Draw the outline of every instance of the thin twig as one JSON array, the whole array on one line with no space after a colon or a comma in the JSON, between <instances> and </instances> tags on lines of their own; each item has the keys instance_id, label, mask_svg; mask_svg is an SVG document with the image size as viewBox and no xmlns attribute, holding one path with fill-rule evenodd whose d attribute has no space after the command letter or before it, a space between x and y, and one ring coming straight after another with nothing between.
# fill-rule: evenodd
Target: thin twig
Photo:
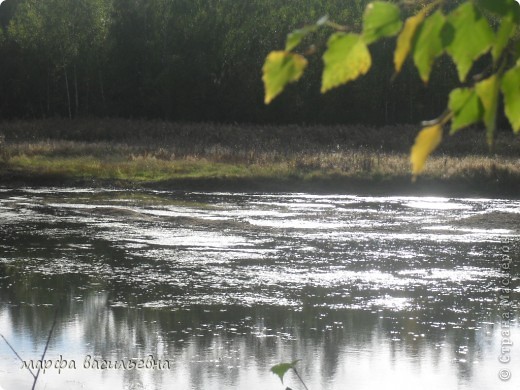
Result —
<instances>
[{"instance_id":1,"label":"thin twig","mask_svg":"<svg viewBox=\"0 0 520 390\"><path fill-rule=\"evenodd\" d=\"M39 376L44 360L50 341L51 337L57 321L58 309L59 308L56 308L54 318L54 320L50 330L49 333L45 347L42 355L41 360L42 363L40 364L33 383L32 390L34 390L36 385L37 380Z\"/></svg>"},{"instance_id":2,"label":"thin twig","mask_svg":"<svg viewBox=\"0 0 520 390\"><path fill-rule=\"evenodd\" d=\"M293 370L300 381L303 385L306 390L310 390L308 388L300 376L297 371L293 366L292 368Z\"/></svg>"},{"instance_id":3,"label":"thin twig","mask_svg":"<svg viewBox=\"0 0 520 390\"><path fill-rule=\"evenodd\" d=\"M345 32L350 30L349 26L342 25L332 21L327 20L324 24L338 31L342 31Z\"/></svg>"},{"instance_id":4,"label":"thin twig","mask_svg":"<svg viewBox=\"0 0 520 390\"><path fill-rule=\"evenodd\" d=\"M26 363L25 362L20 356L17 352L7 340L1 333L0 335L5 342L9 347L22 363ZM29 371L33 377L34 378L36 378L36 376L28 365L25 365L25 366Z\"/></svg>"},{"instance_id":5,"label":"thin twig","mask_svg":"<svg viewBox=\"0 0 520 390\"><path fill-rule=\"evenodd\" d=\"M453 115L453 113L448 109L446 109L439 117L429 121L425 121L421 122L421 126L424 127L428 127L438 125L444 125L452 119Z\"/></svg>"}]
</instances>

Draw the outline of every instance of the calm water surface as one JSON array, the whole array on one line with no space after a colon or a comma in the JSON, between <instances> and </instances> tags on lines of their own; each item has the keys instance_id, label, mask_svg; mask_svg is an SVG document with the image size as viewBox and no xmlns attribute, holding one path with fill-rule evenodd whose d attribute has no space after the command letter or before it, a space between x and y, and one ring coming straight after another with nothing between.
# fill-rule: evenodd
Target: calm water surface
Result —
<instances>
[{"instance_id":1,"label":"calm water surface","mask_svg":"<svg viewBox=\"0 0 520 390\"><path fill-rule=\"evenodd\" d=\"M310 389L472 389L520 389L520 326L518 322L520 287L520 200L340 196L336 195L200 193L26 188L17 190L0 189L0 331L26 362L39 360L56 313L56 326L45 358L50 362L67 361L68 367L60 371L54 367L39 374L38 389L285 389L269 368L276 363L301 359L297 368ZM0 338L0 385L6 389L29 389L33 379L5 342ZM170 368L120 370L85 367L85 361L145 361L150 355ZM287 374L284 384L299 390L297 378ZM510 381L499 380L499 370L510 370ZM510 270L500 269L508 255L512 260ZM498 361L504 343L509 350L502 355L509 363Z\"/></svg>"}]
</instances>

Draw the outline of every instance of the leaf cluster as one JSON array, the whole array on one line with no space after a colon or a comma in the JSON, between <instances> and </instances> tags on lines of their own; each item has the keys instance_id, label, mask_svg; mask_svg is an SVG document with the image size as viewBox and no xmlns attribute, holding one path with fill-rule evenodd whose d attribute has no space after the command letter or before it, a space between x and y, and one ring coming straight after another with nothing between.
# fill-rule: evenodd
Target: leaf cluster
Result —
<instances>
[{"instance_id":1,"label":"leaf cluster","mask_svg":"<svg viewBox=\"0 0 520 390\"><path fill-rule=\"evenodd\" d=\"M452 10L441 0L427 3L413 15L403 20L401 10L394 2L376 1L367 4L363 15L361 32L354 32L325 18L320 19L316 24L299 29L288 35L285 50L273 52L267 56L263 69L263 78L265 90L265 102L270 103L287 85L301 79L307 64L305 56L294 51L306 36L322 28L333 28L322 57L323 65L321 89L323 93L354 80L367 73L373 64L369 46L387 37L396 37L396 46L394 54L394 66L396 74L401 71L407 58L411 58L423 82L428 84L435 61L443 55L449 56L455 64L461 86L450 93L447 110L438 118L427 124L417 137L410 158L414 177L422 172L426 160L441 142L444 125L451 122L450 135L471 125L481 122L485 125L488 144L492 147L495 133L500 94L503 95L505 113L515 133L520 133L520 46L518 40L518 26L520 22L520 7L515 0L466 0ZM477 61L489 53L489 63L484 72L473 77L469 77Z\"/></svg>"}]
</instances>

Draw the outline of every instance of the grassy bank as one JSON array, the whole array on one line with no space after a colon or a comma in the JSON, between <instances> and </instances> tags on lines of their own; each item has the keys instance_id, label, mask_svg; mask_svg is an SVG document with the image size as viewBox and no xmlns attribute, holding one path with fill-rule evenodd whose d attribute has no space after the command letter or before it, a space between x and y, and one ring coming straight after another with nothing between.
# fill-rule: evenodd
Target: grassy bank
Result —
<instances>
[{"instance_id":1,"label":"grassy bank","mask_svg":"<svg viewBox=\"0 0 520 390\"><path fill-rule=\"evenodd\" d=\"M377 128L353 127L288 126L284 127L170 123L116 120L86 120L76 121L48 120L44 121L6 123L0 124L0 131L6 137L1 147L0 173L3 183L100 183L114 185L148 186L171 188L206 188L254 190L283 190L393 192L500 194L511 196L520 193L520 142L508 133L500 133L495 154L491 155L486 147L483 134L471 131L448 139L440 150L428 162L425 173L415 185L410 182L408 152L417 130L414 126Z\"/></svg>"}]
</instances>

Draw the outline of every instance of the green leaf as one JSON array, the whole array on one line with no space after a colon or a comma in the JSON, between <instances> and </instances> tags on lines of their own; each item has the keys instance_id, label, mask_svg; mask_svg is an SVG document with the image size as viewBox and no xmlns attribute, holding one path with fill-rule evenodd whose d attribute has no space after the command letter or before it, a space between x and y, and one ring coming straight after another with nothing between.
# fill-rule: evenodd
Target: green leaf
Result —
<instances>
[{"instance_id":1,"label":"green leaf","mask_svg":"<svg viewBox=\"0 0 520 390\"><path fill-rule=\"evenodd\" d=\"M495 129L496 129L496 120L500 82L499 76L495 74L490 77L480 82L475 85L476 92L482 103L484 111L483 120L487 130L486 135L488 144L491 148L493 146Z\"/></svg>"},{"instance_id":2,"label":"green leaf","mask_svg":"<svg viewBox=\"0 0 520 390\"><path fill-rule=\"evenodd\" d=\"M439 145L442 139L442 126L440 124L424 128L417 136L414 144L411 150L410 161L412 165L412 173L414 178L422 172L426 161L429 156Z\"/></svg>"},{"instance_id":3,"label":"green leaf","mask_svg":"<svg viewBox=\"0 0 520 390\"><path fill-rule=\"evenodd\" d=\"M454 116L452 120L451 130L450 133L453 134L460 129L480 121L483 115L483 107L479 98L474 89L470 88L460 88L454 90L450 93L448 106Z\"/></svg>"},{"instance_id":4,"label":"green leaf","mask_svg":"<svg viewBox=\"0 0 520 390\"><path fill-rule=\"evenodd\" d=\"M516 134L520 133L520 65L518 65L511 69L504 74L501 87L504 96L505 112L515 133Z\"/></svg>"},{"instance_id":5,"label":"green leaf","mask_svg":"<svg viewBox=\"0 0 520 390\"><path fill-rule=\"evenodd\" d=\"M394 4L386 2L377 1L368 4L363 15L363 38L367 45L383 37L388 37L396 35L400 30L402 26L402 22L400 16L400 10L398 6Z\"/></svg>"},{"instance_id":6,"label":"green leaf","mask_svg":"<svg viewBox=\"0 0 520 390\"><path fill-rule=\"evenodd\" d=\"M298 359L290 363L281 363L271 367L271 372L272 372L277 375L278 375L283 385L283 378L286 373L291 369L295 368L296 363L297 363L302 359Z\"/></svg>"},{"instance_id":7,"label":"green leaf","mask_svg":"<svg viewBox=\"0 0 520 390\"><path fill-rule=\"evenodd\" d=\"M290 51L297 47L301 42L308 34L316 31L320 27L321 27L327 23L329 18L326 14L320 18L314 25L309 25L299 29L293 31L288 34L286 41L285 51Z\"/></svg>"},{"instance_id":8,"label":"green leaf","mask_svg":"<svg viewBox=\"0 0 520 390\"><path fill-rule=\"evenodd\" d=\"M287 84L298 80L302 75L307 65L307 61L303 56L285 51L274 51L268 54L262 69L263 73L262 79L264 83L265 93L265 104L269 104L275 97L281 93Z\"/></svg>"},{"instance_id":9,"label":"green leaf","mask_svg":"<svg viewBox=\"0 0 520 390\"><path fill-rule=\"evenodd\" d=\"M511 15L502 18L502 21L499 30L498 30L495 42L492 48L492 54L495 64L497 63L500 58L510 39L514 30L515 24Z\"/></svg>"},{"instance_id":10,"label":"green leaf","mask_svg":"<svg viewBox=\"0 0 520 390\"><path fill-rule=\"evenodd\" d=\"M471 2L465 2L451 13L448 17L446 25L443 31L443 39L446 50L450 55L454 61L456 65L460 81L464 82L475 60L476 60L490 49L494 41L494 34L488 22Z\"/></svg>"},{"instance_id":11,"label":"green leaf","mask_svg":"<svg viewBox=\"0 0 520 390\"><path fill-rule=\"evenodd\" d=\"M291 31L293 32L289 33L286 40L285 51L290 51L292 50L300 44L302 40L307 34L303 29L298 29L300 30Z\"/></svg>"},{"instance_id":12,"label":"green leaf","mask_svg":"<svg viewBox=\"0 0 520 390\"><path fill-rule=\"evenodd\" d=\"M396 49L394 53L394 62L396 73L399 73L401 70L405 60L409 53L411 49L414 36L419 26L424 20L426 16L427 10L425 7L422 11L406 20L404 27L397 39L397 44Z\"/></svg>"},{"instance_id":13,"label":"green leaf","mask_svg":"<svg viewBox=\"0 0 520 390\"><path fill-rule=\"evenodd\" d=\"M429 16L419 28L414 41L413 50L413 56L414 62L419 72L421 78L426 84L428 81L435 58L441 55L444 50L441 37L441 32L445 23L446 19L441 11L437 11L433 15Z\"/></svg>"},{"instance_id":14,"label":"green leaf","mask_svg":"<svg viewBox=\"0 0 520 390\"><path fill-rule=\"evenodd\" d=\"M515 0L477 0L477 3L481 8L501 16L504 16L514 11L514 7L517 7L518 5Z\"/></svg>"},{"instance_id":15,"label":"green leaf","mask_svg":"<svg viewBox=\"0 0 520 390\"><path fill-rule=\"evenodd\" d=\"M367 47L360 35L339 32L331 35L327 43L327 49L323 56L324 66L322 81L321 92L323 93L335 87L339 86L357 78L362 75L367 73L371 66L371 57Z\"/></svg>"},{"instance_id":16,"label":"green leaf","mask_svg":"<svg viewBox=\"0 0 520 390\"><path fill-rule=\"evenodd\" d=\"M310 33L316 31L316 26L307 26L300 29L295 30L288 34L286 42L285 51L290 51L292 50L299 45L305 36L306 36Z\"/></svg>"},{"instance_id":17,"label":"green leaf","mask_svg":"<svg viewBox=\"0 0 520 390\"><path fill-rule=\"evenodd\" d=\"M515 62L520 60L520 40L519 40L513 44L512 47L512 60L515 61Z\"/></svg>"}]
</instances>

